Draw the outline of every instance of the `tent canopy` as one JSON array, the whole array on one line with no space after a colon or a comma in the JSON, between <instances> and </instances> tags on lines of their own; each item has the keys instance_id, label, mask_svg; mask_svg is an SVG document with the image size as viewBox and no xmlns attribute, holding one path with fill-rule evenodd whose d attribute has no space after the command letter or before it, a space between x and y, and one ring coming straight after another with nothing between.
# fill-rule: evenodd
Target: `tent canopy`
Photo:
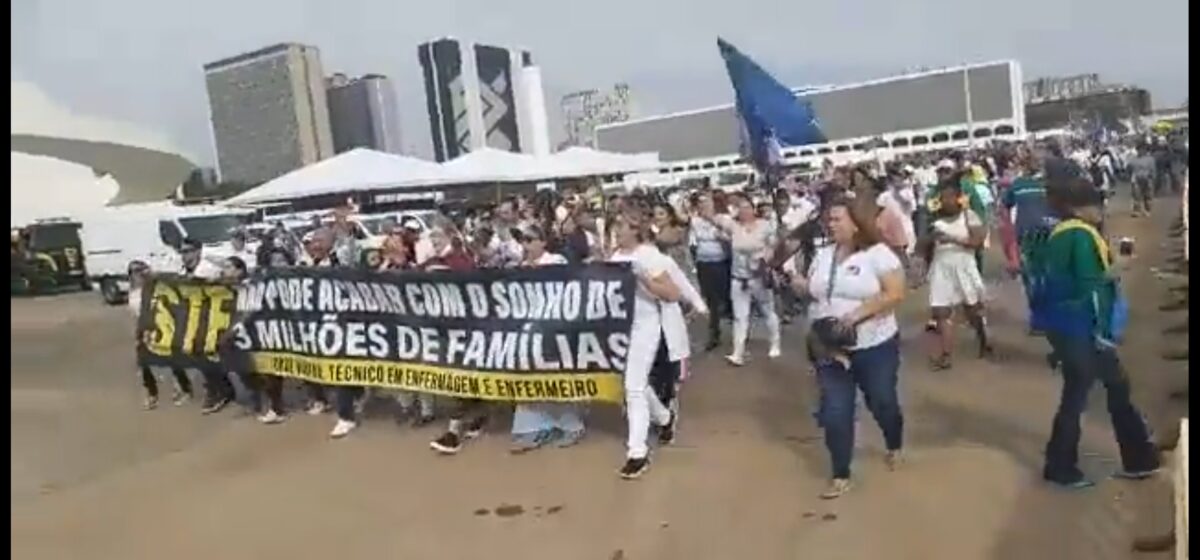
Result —
<instances>
[{"instance_id":1,"label":"tent canopy","mask_svg":"<svg viewBox=\"0 0 1200 560\"><path fill-rule=\"evenodd\" d=\"M335 156L311 165L295 170L230 199L230 204L251 204L331 194L356 190L365 190L398 186L426 181L435 182L445 174L441 165L428 161L359 148Z\"/></svg>"},{"instance_id":2,"label":"tent canopy","mask_svg":"<svg viewBox=\"0 0 1200 560\"><path fill-rule=\"evenodd\" d=\"M657 153L624 154L597 150L583 147L574 147L546 156L536 156L485 147L468 153L442 165L446 172L445 181L465 183L508 182L533 182L628 173L656 169L661 165Z\"/></svg>"},{"instance_id":3,"label":"tent canopy","mask_svg":"<svg viewBox=\"0 0 1200 560\"><path fill-rule=\"evenodd\" d=\"M442 182L459 183L518 182L536 181L555 178L567 170L558 168L558 163L548 158L485 147L469 152L441 165L445 173Z\"/></svg>"},{"instance_id":4,"label":"tent canopy","mask_svg":"<svg viewBox=\"0 0 1200 560\"><path fill-rule=\"evenodd\" d=\"M539 182L584 177L630 173L654 169L660 166L657 153L622 154L577 147L546 156L537 156L484 147L442 164L360 148L333 157L278 177L227 201L231 204L257 204L333 194L412 187L429 187L486 183L506 183Z\"/></svg>"},{"instance_id":5,"label":"tent canopy","mask_svg":"<svg viewBox=\"0 0 1200 560\"><path fill-rule=\"evenodd\" d=\"M571 147L548 156L552 160L556 161L558 167L573 170L576 176L612 175L616 174L631 173L655 169L661 166L658 154L653 152L630 154L607 152L585 147Z\"/></svg>"}]
</instances>

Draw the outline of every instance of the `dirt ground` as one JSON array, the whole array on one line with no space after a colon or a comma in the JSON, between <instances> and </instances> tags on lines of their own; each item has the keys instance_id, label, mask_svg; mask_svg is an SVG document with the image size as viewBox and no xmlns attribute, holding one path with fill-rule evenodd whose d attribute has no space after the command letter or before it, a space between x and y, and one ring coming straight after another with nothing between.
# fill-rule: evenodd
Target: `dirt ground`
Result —
<instances>
[{"instance_id":1,"label":"dirt ground","mask_svg":"<svg viewBox=\"0 0 1200 560\"><path fill-rule=\"evenodd\" d=\"M590 435L577 447L510 456L504 424L454 457L435 457L426 444L444 425L415 430L396 426L384 411L369 417L346 441L326 438L333 419L294 415L282 426L262 426L235 406L215 417L202 417L196 404L143 412L130 342L132 318L124 307L104 307L94 293L12 301L11 428L12 556L24 559L256 558L553 559L641 560L650 559L1129 559L1132 537L1165 532L1172 520L1168 478L1140 483L1106 480L1117 455L1099 388L1084 424L1083 468L1102 482L1093 490L1075 493L1052 489L1039 482L1042 453L1061 384L1044 363L1045 342L1025 335L1023 299L1017 282L996 280L989 320L1001 359L995 363L975 360L967 331L953 371L929 372L921 327L924 292L915 292L905 308L902 382L908 461L897 473L882 468L882 440L868 412L861 411L855 490L833 503L816 498L827 477L827 456L810 412L816 393L800 350L800 328L787 329L784 359L769 363L760 342L749 367L730 369L714 354L696 359L693 378L685 387L678 445L656 451L652 469L643 479L627 483L614 474L624 456L619 410L598 407L589 414ZM1170 391L1186 387L1186 362L1164 362L1158 353L1185 338L1165 338L1159 328L1186 318L1157 311L1164 288L1149 269L1163 266L1161 241L1172 212L1163 204L1154 219L1114 218L1114 233L1136 237L1139 252L1127 270L1134 331L1122 352L1135 384L1136 398L1158 427L1186 413L1186 403L1167 399Z\"/></svg>"}]
</instances>

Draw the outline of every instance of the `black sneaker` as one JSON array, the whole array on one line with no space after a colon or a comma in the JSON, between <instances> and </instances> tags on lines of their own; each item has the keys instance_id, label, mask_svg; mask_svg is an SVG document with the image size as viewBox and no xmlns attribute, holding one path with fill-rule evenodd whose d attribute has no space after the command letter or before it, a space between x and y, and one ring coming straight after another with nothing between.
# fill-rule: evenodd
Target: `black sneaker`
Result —
<instances>
[{"instance_id":1,"label":"black sneaker","mask_svg":"<svg viewBox=\"0 0 1200 560\"><path fill-rule=\"evenodd\" d=\"M464 435L466 439L474 439L482 435L484 429L487 423L487 416L480 416L467 425Z\"/></svg>"},{"instance_id":2,"label":"black sneaker","mask_svg":"<svg viewBox=\"0 0 1200 560\"><path fill-rule=\"evenodd\" d=\"M658 435L658 443L665 446L674 443L675 437L675 427L677 418L676 414L672 411L668 422L659 428Z\"/></svg>"},{"instance_id":3,"label":"black sneaker","mask_svg":"<svg viewBox=\"0 0 1200 560\"><path fill-rule=\"evenodd\" d=\"M461 440L457 433L448 431L430 443L430 447L434 450L442 454L446 454L450 455L455 454L461 449Z\"/></svg>"},{"instance_id":4,"label":"black sneaker","mask_svg":"<svg viewBox=\"0 0 1200 560\"><path fill-rule=\"evenodd\" d=\"M202 414L207 415L219 412L229 404L233 400L228 396L218 398L216 401L209 404L202 408Z\"/></svg>"},{"instance_id":5,"label":"black sneaker","mask_svg":"<svg viewBox=\"0 0 1200 560\"><path fill-rule=\"evenodd\" d=\"M648 470L649 464L649 457L636 459L632 458L628 459L618 472L621 478L629 480L638 478Z\"/></svg>"}]
</instances>

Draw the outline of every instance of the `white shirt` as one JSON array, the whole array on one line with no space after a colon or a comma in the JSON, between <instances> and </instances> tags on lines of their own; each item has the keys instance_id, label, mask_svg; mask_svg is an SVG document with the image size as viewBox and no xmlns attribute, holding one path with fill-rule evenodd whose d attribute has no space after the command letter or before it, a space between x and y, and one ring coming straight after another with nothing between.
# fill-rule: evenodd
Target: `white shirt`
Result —
<instances>
[{"instance_id":1,"label":"white shirt","mask_svg":"<svg viewBox=\"0 0 1200 560\"><path fill-rule=\"evenodd\" d=\"M773 244L774 230L770 221L757 219L749 229L732 218L727 216L716 216L716 223L729 233L732 252L731 274L734 279L746 279L751 277L757 264L757 260L766 257Z\"/></svg>"},{"instance_id":2,"label":"white shirt","mask_svg":"<svg viewBox=\"0 0 1200 560\"><path fill-rule=\"evenodd\" d=\"M131 286L127 299L127 306L136 318L140 315L143 299L143 285L138 286Z\"/></svg>"},{"instance_id":3,"label":"white shirt","mask_svg":"<svg viewBox=\"0 0 1200 560\"><path fill-rule=\"evenodd\" d=\"M202 257L193 271L189 272L181 262L179 271L182 275L209 280L216 280L220 278L222 273L221 268L217 265Z\"/></svg>"},{"instance_id":4,"label":"white shirt","mask_svg":"<svg viewBox=\"0 0 1200 560\"><path fill-rule=\"evenodd\" d=\"M664 310L670 302L662 301L646 289L640 279L657 277L664 273L669 273L674 261L650 244L643 244L628 252L618 249L607 259L611 262L627 262L631 264L634 273L638 278L634 302L628 355L632 356L636 352L643 356L652 356L657 350L660 330L665 334L669 353L672 357L686 355L687 349L686 329L683 330L683 348L678 347L678 335L672 335L667 326L672 320L663 321ZM627 361L634 362L632 358L627 357Z\"/></svg>"},{"instance_id":5,"label":"white shirt","mask_svg":"<svg viewBox=\"0 0 1200 560\"><path fill-rule=\"evenodd\" d=\"M868 249L854 253L837 265L832 291L829 290L831 267L836 249L836 245L828 245L817 250L808 274L808 288L813 300L808 309L811 320L829 317L840 318L852 312L869 299L879 294L882 290L881 275L901 269L902 265L896 255L885 244L877 243ZM898 333L898 325L893 311L871 318L857 325L857 338L854 350L869 348L885 342Z\"/></svg>"},{"instance_id":6,"label":"white shirt","mask_svg":"<svg viewBox=\"0 0 1200 560\"><path fill-rule=\"evenodd\" d=\"M782 216L781 220L786 230L784 234L789 233L793 230L811 219L816 209L816 205L806 198L796 197L791 206L786 213Z\"/></svg>"},{"instance_id":7,"label":"white shirt","mask_svg":"<svg viewBox=\"0 0 1200 560\"><path fill-rule=\"evenodd\" d=\"M522 245L513 238L507 231L502 233L498 232L491 238L488 248L494 256L494 259L498 266L503 267L510 267L519 264L524 258Z\"/></svg>"},{"instance_id":8,"label":"white shirt","mask_svg":"<svg viewBox=\"0 0 1200 560\"><path fill-rule=\"evenodd\" d=\"M941 218L934 221L932 226L935 230L953 239L963 242L968 241L970 228L983 227L983 222L976 213L969 209L965 209L958 216L949 219ZM945 254L961 253L974 259L975 251L958 243L938 240L934 248L934 259L940 255Z\"/></svg>"},{"instance_id":9,"label":"white shirt","mask_svg":"<svg viewBox=\"0 0 1200 560\"><path fill-rule=\"evenodd\" d=\"M677 302L662 302L661 307L662 330L666 339L669 360L673 362L688 358L690 354L690 343L688 334L687 323L681 303ZM665 255L668 275L680 290L681 294L680 301L685 301L693 308L707 313L708 309L697 289L693 286L685 273L675 260Z\"/></svg>"},{"instance_id":10,"label":"white shirt","mask_svg":"<svg viewBox=\"0 0 1200 560\"><path fill-rule=\"evenodd\" d=\"M917 181L918 191L924 191L927 187L938 184L937 170L930 166L926 165L917 169L913 174L914 179Z\"/></svg>"},{"instance_id":11,"label":"white shirt","mask_svg":"<svg viewBox=\"0 0 1200 560\"><path fill-rule=\"evenodd\" d=\"M421 236L414 245L415 258L415 262L423 263L427 260L436 256L435 253L432 242L429 238L428 232L421 235Z\"/></svg>"},{"instance_id":12,"label":"white shirt","mask_svg":"<svg viewBox=\"0 0 1200 560\"><path fill-rule=\"evenodd\" d=\"M906 253L911 254L915 250L916 240L915 228L912 218L912 213L916 207L916 202L911 188L905 186L898 189L889 188L883 191L877 199L877 203L880 207L889 208L899 216L904 229L906 241Z\"/></svg>"},{"instance_id":13,"label":"white shirt","mask_svg":"<svg viewBox=\"0 0 1200 560\"><path fill-rule=\"evenodd\" d=\"M565 257L559 254L547 252L545 252L532 264L537 266L554 265L565 265L569 264Z\"/></svg>"}]
</instances>

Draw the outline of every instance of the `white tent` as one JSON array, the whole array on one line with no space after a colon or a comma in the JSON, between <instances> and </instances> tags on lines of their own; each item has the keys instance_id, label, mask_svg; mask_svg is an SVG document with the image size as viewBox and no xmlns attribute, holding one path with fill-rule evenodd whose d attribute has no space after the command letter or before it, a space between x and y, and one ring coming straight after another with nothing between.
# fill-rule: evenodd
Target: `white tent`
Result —
<instances>
[{"instance_id":1,"label":"white tent","mask_svg":"<svg viewBox=\"0 0 1200 560\"><path fill-rule=\"evenodd\" d=\"M548 156L551 160L556 161L556 167L573 170L573 176L612 175L645 171L659 168L661 164L658 154L653 152L630 154L607 152L585 147L571 147Z\"/></svg>"},{"instance_id":2,"label":"white tent","mask_svg":"<svg viewBox=\"0 0 1200 560\"><path fill-rule=\"evenodd\" d=\"M656 169L661 165L657 153L624 154L600 151L589 148L574 147L546 156L537 156L485 147L463 155L442 165L446 173L440 182L467 183L508 182L532 182L627 173Z\"/></svg>"},{"instance_id":3,"label":"white tent","mask_svg":"<svg viewBox=\"0 0 1200 560\"><path fill-rule=\"evenodd\" d=\"M286 174L230 199L228 204L250 204L286 200L360 190L369 190L427 183L439 183L446 174L444 167L428 161L359 148L346 152Z\"/></svg>"},{"instance_id":4,"label":"white tent","mask_svg":"<svg viewBox=\"0 0 1200 560\"><path fill-rule=\"evenodd\" d=\"M559 167L559 163L549 158L485 147L470 152L442 164L444 174L440 182L445 183L533 182L560 177L569 170Z\"/></svg>"}]
</instances>

